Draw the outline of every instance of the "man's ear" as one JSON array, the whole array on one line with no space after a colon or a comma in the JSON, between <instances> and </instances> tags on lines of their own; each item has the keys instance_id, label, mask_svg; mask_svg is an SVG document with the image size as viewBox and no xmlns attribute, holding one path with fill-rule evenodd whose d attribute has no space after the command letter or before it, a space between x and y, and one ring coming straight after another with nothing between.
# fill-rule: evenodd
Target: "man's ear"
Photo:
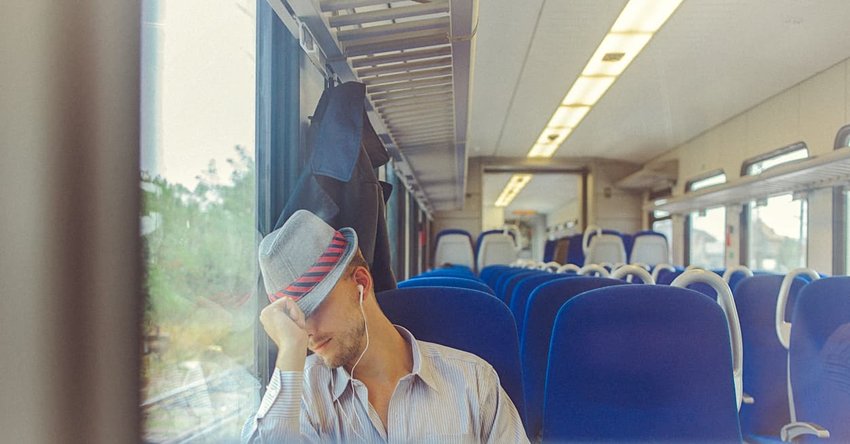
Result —
<instances>
[{"instance_id":1,"label":"man's ear","mask_svg":"<svg viewBox=\"0 0 850 444\"><path fill-rule=\"evenodd\" d=\"M373 282L372 277L368 269L362 266L357 266L353 274L353 278L356 285L364 287L363 288L364 299L368 295L373 292Z\"/></svg>"}]
</instances>

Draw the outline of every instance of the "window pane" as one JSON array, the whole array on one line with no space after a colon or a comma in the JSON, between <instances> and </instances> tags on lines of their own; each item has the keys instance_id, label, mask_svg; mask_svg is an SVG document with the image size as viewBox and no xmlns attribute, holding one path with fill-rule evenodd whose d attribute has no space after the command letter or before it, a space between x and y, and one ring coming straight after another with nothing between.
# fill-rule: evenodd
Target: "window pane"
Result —
<instances>
[{"instance_id":1,"label":"window pane","mask_svg":"<svg viewBox=\"0 0 850 444\"><path fill-rule=\"evenodd\" d=\"M802 148L797 150L796 150L769 158L752 164L747 167L747 175L754 175L759 174L768 169L781 164L797 160L808 158L808 152L807 148Z\"/></svg>"},{"instance_id":2,"label":"window pane","mask_svg":"<svg viewBox=\"0 0 850 444\"><path fill-rule=\"evenodd\" d=\"M695 191L700 189L722 184L726 182L726 177L725 173L721 173L710 177L694 181L687 185L688 191Z\"/></svg>"},{"instance_id":3,"label":"window pane","mask_svg":"<svg viewBox=\"0 0 850 444\"><path fill-rule=\"evenodd\" d=\"M143 195L142 232L146 265L142 390L145 442L238 442L241 427L256 405L259 387L255 377L254 336L257 307L256 228L255 155L255 0L210 1L206 0L145 0L142 39L142 181Z\"/></svg>"},{"instance_id":4,"label":"window pane","mask_svg":"<svg viewBox=\"0 0 850 444\"><path fill-rule=\"evenodd\" d=\"M725 207L718 207L704 211L704 216L699 213L692 213L690 217L691 222L690 229L690 264L708 268L724 268L725 241L725 227L726 211Z\"/></svg>"},{"instance_id":5,"label":"window pane","mask_svg":"<svg viewBox=\"0 0 850 444\"><path fill-rule=\"evenodd\" d=\"M760 205L753 201L749 206L749 255L748 266L753 269L775 272L784 273L796 268L806 266L807 226L807 206L805 200L792 200L792 195L788 194L767 199L766 204Z\"/></svg>"},{"instance_id":6,"label":"window pane","mask_svg":"<svg viewBox=\"0 0 850 444\"><path fill-rule=\"evenodd\" d=\"M664 234L667 239L668 249L668 257L672 258L673 237L672 234L672 219L665 219L653 222L652 229L654 231Z\"/></svg>"}]
</instances>

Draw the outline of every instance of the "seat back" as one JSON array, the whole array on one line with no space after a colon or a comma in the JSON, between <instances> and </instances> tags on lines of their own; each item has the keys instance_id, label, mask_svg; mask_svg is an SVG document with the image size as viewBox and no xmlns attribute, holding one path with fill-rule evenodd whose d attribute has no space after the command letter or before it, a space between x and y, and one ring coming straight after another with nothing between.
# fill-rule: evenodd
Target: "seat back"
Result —
<instances>
[{"instance_id":1,"label":"seat back","mask_svg":"<svg viewBox=\"0 0 850 444\"><path fill-rule=\"evenodd\" d=\"M523 324L528 299L533 290L544 283L567 277L574 277L577 275L569 275L550 273L546 273L538 275L533 275L519 280L513 290L508 305L514 317L521 341L522 335L522 322Z\"/></svg>"},{"instance_id":2,"label":"seat back","mask_svg":"<svg viewBox=\"0 0 850 444\"><path fill-rule=\"evenodd\" d=\"M850 410L850 277L844 276L819 279L802 288L793 309L789 356L790 379L793 390L793 399L796 421L813 422L829 430L831 442L850 442L850 422L847 415ZM812 438L803 438L803 442L824 441Z\"/></svg>"},{"instance_id":3,"label":"seat back","mask_svg":"<svg viewBox=\"0 0 850 444\"><path fill-rule=\"evenodd\" d=\"M436 237L436 246L434 256L434 266L438 267L444 264L463 265L470 268L475 266L472 241L471 235L466 230L452 229L447 229L439 232Z\"/></svg>"},{"instance_id":4,"label":"seat back","mask_svg":"<svg viewBox=\"0 0 850 444\"><path fill-rule=\"evenodd\" d=\"M555 254L556 246L558 241L553 239L547 239L544 245L543 262L549 262L555 260Z\"/></svg>"},{"instance_id":5,"label":"seat back","mask_svg":"<svg viewBox=\"0 0 850 444\"><path fill-rule=\"evenodd\" d=\"M593 236L590 241L585 258L585 264L599 264L603 263L616 264L626 263L627 259L625 244L622 237L617 234L604 233Z\"/></svg>"},{"instance_id":6,"label":"seat back","mask_svg":"<svg viewBox=\"0 0 850 444\"><path fill-rule=\"evenodd\" d=\"M470 289L445 287L415 287L384 291L377 295L378 303L390 321L409 329L417 339L452 347L475 354L491 364L498 375L502 386L515 405L521 417L525 421L525 407L519 356L517 331L511 314L506 305L490 294Z\"/></svg>"},{"instance_id":7,"label":"seat back","mask_svg":"<svg viewBox=\"0 0 850 444\"><path fill-rule=\"evenodd\" d=\"M579 265L583 265L585 261L582 242L583 238L583 234L579 233L569 237L569 240L567 246L567 256L565 261L561 263L570 263Z\"/></svg>"},{"instance_id":8,"label":"seat back","mask_svg":"<svg viewBox=\"0 0 850 444\"><path fill-rule=\"evenodd\" d=\"M740 413L741 429L745 438L749 436L772 436L778 438L781 427L790 422L787 388L787 352L778 340L775 330L774 316L777 297L783 279L782 275L758 275L741 280L734 292L741 326L744 356L743 379L743 391L755 399L755 404L743 404ZM791 289L790 301L793 303L799 290L806 283L801 279L796 279Z\"/></svg>"},{"instance_id":9,"label":"seat back","mask_svg":"<svg viewBox=\"0 0 850 444\"><path fill-rule=\"evenodd\" d=\"M633 236L633 242L628 263L642 263L652 266L664 263L670 263L672 260L670 256L668 242L665 235L661 233L653 231L640 231Z\"/></svg>"},{"instance_id":10,"label":"seat back","mask_svg":"<svg viewBox=\"0 0 850 444\"><path fill-rule=\"evenodd\" d=\"M510 307L511 299L514 290L517 284L522 280L529 277L544 275L552 275L552 273L538 270L525 270L527 271L513 274L508 276L501 282L499 287L496 290L496 294L504 303Z\"/></svg>"},{"instance_id":11,"label":"seat back","mask_svg":"<svg viewBox=\"0 0 850 444\"><path fill-rule=\"evenodd\" d=\"M543 439L554 441L594 442L599 441L648 442L672 441L687 442L741 442L733 377L729 334L724 313L716 302L695 291L676 287L641 285L618 285L586 292L565 303L557 315L552 335L544 406Z\"/></svg>"},{"instance_id":12,"label":"seat back","mask_svg":"<svg viewBox=\"0 0 850 444\"><path fill-rule=\"evenodd\" d=\"M494 295L493 290L480 280L457 277L422 277L412 278L398 283L398 288L423 287L452 287L472 289L484 292L489 294Z\"/></svg>"},{"instance_id":13,"label":"seat back","mask_svg":"<svg viewBox=\"0 0 850 444\"><path fill-rule=\"evenodd\" d=\"M575 296L589 290L615 285L628 285L624 282L616 279L578 276L574 277L564 277L541 284L531 292L525 313L524 327L520 332L520 351L526 400L526 409L528 417L528 435L535 438L540 432L543 421L543 404L546 380L546 372L549 356L549 348L553 323L562 304Z\"/></svg>"},{"instance_id":14,"label":"seat back","mask_svg":"<svg viewBox=\"0 0 850 444\"><path fill-rule=\"evenodd\" d=\"M486 266L497 264L510 264L516 261L518 257L518 253L516 249L516 244L513 237L498 230L494 231L488 231L481 234L478 239L476 258L478 270L482 270Z\"/></svg>"}]
</instances>

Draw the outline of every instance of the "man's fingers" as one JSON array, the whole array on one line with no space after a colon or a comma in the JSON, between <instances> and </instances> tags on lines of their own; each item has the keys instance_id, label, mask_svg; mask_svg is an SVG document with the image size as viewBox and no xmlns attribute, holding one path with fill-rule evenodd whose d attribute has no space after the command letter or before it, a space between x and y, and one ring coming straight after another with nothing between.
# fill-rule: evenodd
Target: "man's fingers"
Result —
<instances>
[{"instance_id":1,"label":"man's fingers","mask_svg":"<svg viewBox=\"0 0 850 444\"><path fill-rule=\"evenodd\" d=\"M285 305L287 315L301 328L305 328L305 317L303 312L291 298L285 297L287 298L283 298L285 301Z\"/></svg>"}]
</instances>

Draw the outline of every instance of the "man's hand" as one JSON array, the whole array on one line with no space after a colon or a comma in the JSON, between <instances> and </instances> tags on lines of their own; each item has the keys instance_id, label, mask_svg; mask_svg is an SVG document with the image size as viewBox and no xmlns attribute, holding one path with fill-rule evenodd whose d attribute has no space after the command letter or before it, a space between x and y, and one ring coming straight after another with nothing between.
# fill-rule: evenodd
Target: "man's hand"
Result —
<instances>
[{"instance_id":1,"label":"man's hand","mask_svg":"<svg viewBox=\"0 0 850 444\"><path fill-rule=\"evenodd\" d=\"M305 315L291 298L284 297L265 307L260 314L260 320L267 334L278 347L278 353L276 365L281 371L303 371L307 348L308 336L305 330Z\"/></svg>"}]
</instances>

